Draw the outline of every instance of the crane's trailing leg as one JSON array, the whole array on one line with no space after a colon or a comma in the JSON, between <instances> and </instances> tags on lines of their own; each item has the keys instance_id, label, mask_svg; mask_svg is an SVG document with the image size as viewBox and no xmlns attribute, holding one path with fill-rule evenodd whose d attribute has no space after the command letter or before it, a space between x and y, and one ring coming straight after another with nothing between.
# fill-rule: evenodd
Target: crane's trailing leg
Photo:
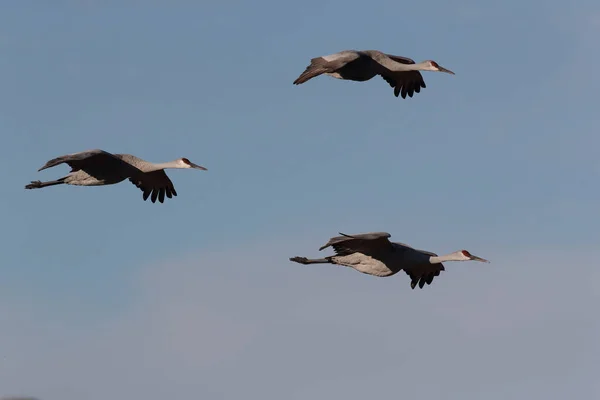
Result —
<instances>
[{"instance_id":1,"label":"crane's trailing leg","mask_svg":"<svg viewBox=\"0 0 600 400\"><path fill-rule=\"evenodd\" d=\"M313 264L330 263L330 260L326 258L318 259L309 259L305 257L291 257L290 260L304 265Z\"/></svg>"},{"instance_id":2,"label":"crane's trailing leg","mask_svg":"<svg viewBox=\"0 0 600 400\"><path fill-rule=\"evenodd\" d=\"M31 183L25 186L25 189L34 189L46 187L55 185L64 184L64 179L66 178L62 178L57 180L53 181L42 182L38 180L39 181L31 181Z\"/></svg>"}]
</instances>

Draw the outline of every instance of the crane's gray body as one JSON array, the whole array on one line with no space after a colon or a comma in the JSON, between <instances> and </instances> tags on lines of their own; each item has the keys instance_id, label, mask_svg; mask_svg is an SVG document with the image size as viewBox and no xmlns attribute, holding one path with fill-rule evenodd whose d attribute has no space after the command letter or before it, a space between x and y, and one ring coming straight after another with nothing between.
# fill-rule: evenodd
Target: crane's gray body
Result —
<instances>
[{"instance_id":1,"label":"crane's gray body","mask_svg":"<svg viewBox=\"0 0 600 400\"><path fill-rule=\"evenodd\" d=\"M148 168L150 164L134 156L127 154L109 154L113 157L87 157L81 160L62 161L67 163L71 166L72 170L64 179L65 184L84 186L94 186L109 185L119 183L126 179L139 175L144 171L144 167Z\"/></svg>"},{"instance_id":2,"label":"crane's gray body","mask_svg":"<svg viewBox=\"0 0 600 400\"><path fill-rule=\"evenodd\" d=\"M404 269L411 279L411 286L414 290L417 283L421 289L425 283L430 285L435 276L439 276L440 272L445 270L443 263L431 263L431 256L437 257L436 253L415 249L403 243L388 241L391 236L388 232L375 232L362 234L338 236L331 238L319 251L331 246L336 254L322 259L312 260L301 257L295 257L290 260L304 264L317 263L328 263L350 267L362 273L380 277L389 277Z\"/></svg>"},{"instance_id":3,"label":"crane's gray body","mask_svg":"<svg viewBox=\"0 0 600 400\"><path fill-rule=\"evenodd\" d=\"M148 174L155 172L165 172L162 170L157 170L154 164L132 155L128 154L110 154L101 150L99 151L108 155L105 157L94 157L90 156L81 161L62 161L68 163L72 168L72 172L65 177L65 184L85 186L95 186L116 184L130 178L147 179Z\"/></svg>"},{"instance_id":4,"label":"crane's gray body","mask_svg":"<svg viewBox=\"0 0 600 400\"><path fill-rule=\"evenodd\" d=\"M323 67L327 66L329 70L333 70L336 72L325 72L324 74L338 79L351 80L361 82L367 81L378 75L379 65L369 55L368 51L360 51L346 50L331 56L320 57L315 59L317 64L321 62Z\"/></svg>"},{"instance_id":5,"label":"crane's gray body","mask_svg":"<svg viewBox=\"0 0 600 400\"><path fill-rule=\"evenodd\" d=\"M376 50L346 50L333 54L311 59L311 63L299 77L293 83L299 85L317 76L324 74L339 79L363 82L371 79L379 74L393 88L396 98L400 95L404 98L412 96L426 86L420 71L407 69L403 71L390 69L393 65L394 69L403 68L398 64L415 65L414 60L405 57L386 54Z\"/></svg>"}]
</instances>

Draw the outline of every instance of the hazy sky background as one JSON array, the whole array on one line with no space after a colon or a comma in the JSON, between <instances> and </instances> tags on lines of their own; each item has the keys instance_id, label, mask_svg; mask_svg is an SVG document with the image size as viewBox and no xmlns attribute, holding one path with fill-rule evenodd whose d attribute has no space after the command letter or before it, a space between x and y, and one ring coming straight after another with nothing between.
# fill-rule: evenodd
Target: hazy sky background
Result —
<instances>
[{"instance_id":1,"label":"hazy sky background","mask_svg":"<svg viewBox=\"0 0 600 400\"><path fill-rule=\"evenodd\" d=\"M599 269L597 255L600 243L599 78L600 6L597 1L372 1L361 4L338 0L303 1L105 2L3 2L0 8L0 112L2 191L0 198L0 395L32 395L44 400L157 399L174 398L274 400L395 398L476 400L596 398L600 395ZM304 266L287 261L291 255L320 256L318 248L338 232L389 231L393 239L441 254L465 248L493 263L447 263L445 272L424 290L411 290L405 273L384 280L332 265ZM50 158L91 148L134 154L156 163L186 156L209 171L169 171L179 196L160 205L142 201L140 191L127 182L107 188L54 187L28 192L22 186L35 179L52 180L67 174L67 166L36 172ZM421 60L433 59L457 74L424 73L427 88L410 100L396 99L385 80L351 84L323 76L298 87L291 84L313 57L347 49L376 49Z\"/></svg>"}]
</instances>

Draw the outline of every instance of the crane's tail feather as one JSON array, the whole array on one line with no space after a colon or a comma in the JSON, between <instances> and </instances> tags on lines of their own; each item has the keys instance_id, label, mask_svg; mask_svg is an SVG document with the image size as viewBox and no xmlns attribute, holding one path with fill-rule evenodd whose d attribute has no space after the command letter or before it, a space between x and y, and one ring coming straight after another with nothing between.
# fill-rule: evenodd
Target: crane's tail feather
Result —
<instances>
[{"instance_id":1,"label":"crane's tail feather","mask_svg":"<svg viewBox=\"0 0 600 400\"><path fill-rule=\"evenodd\" d=\"M329 69L317 63L312 62L305 70L293 83L294 85L298 85L306 82L311 79L329 71Z\"/></svg>"},{"instance_id":2,"label":"crane's tail feather","mask_svg":"<svg viewBox=\"0 0 600 400\"><path fill-rule=\"evenodd\" d=\"M38 172L55 166L59 165L68 161L66 156L61 156L50 160L40 168L39 167Z\"/></svg>"},{"instance_id":3,"label":"crane's tail feather","mask_svg":"<svg viewBox=\"0 0 600 400\"><path fill-rule=\"evenodd\" d=\"M321 251L328 247L340 242L344 242L348 240L349 239L355 239L355 237L350 235L339 232L340 236L331 238L327 243L319 248L319 251Z\"/></svg>"}]
</instances>

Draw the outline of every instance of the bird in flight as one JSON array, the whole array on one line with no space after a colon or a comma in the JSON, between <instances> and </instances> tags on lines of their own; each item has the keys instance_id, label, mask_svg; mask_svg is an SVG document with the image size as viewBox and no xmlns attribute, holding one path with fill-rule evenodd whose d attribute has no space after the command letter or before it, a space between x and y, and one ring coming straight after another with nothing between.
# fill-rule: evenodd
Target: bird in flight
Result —
<instances>
[{"instance_id":1,"label":"bird in flight","mask_svg":"<svg viewBox=\"0 0 600 400\"><path fill-rule=\"evenodd\" d=\"M322 74L328 75L338 79L363 82L371 79L378 74L393 88L396 98L400 95L405 99L407 95L411 97L426 86L420 71L435 71L448 73L454 75L454 72L442 67L436 61L428 60L418 63L409 58L386 54L376 50L345 50L334 54L313 58L305 71L292 83L299 85Z\"/></svg>"},{"instance_id":2,"label":"bird in flight","mask_svg":"<svg viewBox=\"0 0 600 400\"><path fill-rule=\"evenodd\" d=\"M333 237L323 246L319 250L332 247L336 255L318 259L309 259L305 257L293 257L289 260L302 264L332 264L349 267L363 273L379 277L388 277L404 270L411 280L411 288L414 289L418 285L421 289L425 284L430 285L435 277L445 270L442 262L451 261L467 261L471 260L489 263L489 261L474 255L466 250L461 250L442 256L423 250L419 250L402 243L388 241L391 236L387 231L349 235L340 233L341 236Z\"/></svg>"},{"instance_id":3,"label":"bird in flight","mask_svg":"<svg viewBox=\"0 0 600 400\"><path fill-rule=\"evenodd\" d=\"M177 195L173 184L163 169L169 168L178 169L191 169L206 170L206 168L192 163L186 158L181 158L167 163L152 163L128 154L113 154L99 149L95 149L57 157L47 162L39 171L65 163L71 167L71 172L66 176L56 180L44 182L40 181L33 181L24 188L29 189L37 189L55 185L64 184L82 186L99 186L116 184L127 179L143 192L143 200L150 198L154 204L158 198L160 204L164 202L165 194L169 199Z\"/></svg>"}]
</instances>

